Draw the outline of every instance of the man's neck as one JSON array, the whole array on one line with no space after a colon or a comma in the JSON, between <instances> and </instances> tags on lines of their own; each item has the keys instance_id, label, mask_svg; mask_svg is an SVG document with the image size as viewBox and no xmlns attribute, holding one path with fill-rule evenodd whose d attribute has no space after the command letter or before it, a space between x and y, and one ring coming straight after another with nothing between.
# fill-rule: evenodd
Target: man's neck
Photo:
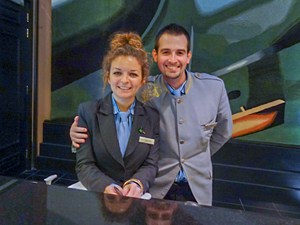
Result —
<instances>
[{"instance_id":1,"label":"man's neck","mask_svg":"<svg viewBox=\"0 0 300 225\"><path fill-rule=\"evenodd\" d=\"M186 71L182 77L182 75L177 78L174 79L168 78L167 77L163 75L163 77L164 81L174 89L178 89L187 79Z\"/></svg>"}]
</instances>

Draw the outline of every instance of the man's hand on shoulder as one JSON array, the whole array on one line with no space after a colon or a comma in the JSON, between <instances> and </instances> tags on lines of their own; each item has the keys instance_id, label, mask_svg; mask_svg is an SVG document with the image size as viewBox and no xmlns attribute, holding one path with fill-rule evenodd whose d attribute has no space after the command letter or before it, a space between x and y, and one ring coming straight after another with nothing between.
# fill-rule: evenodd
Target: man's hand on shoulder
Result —
<instances>
[{"instance_id":1,"label":"man's hand on shoulder","mask_svg":"<svg viewBox=\"0 0 300 225\"><path fill-rule=\"evenodd\" d=\"M71 126L69 134L72 142L72 146L75 148L79 148L80 146L80 144L85 143L85 141L88 137L87 133L87 129L83 127L78 127L79 116L76 116L74 119L74 121Z\"/></svg>"}]
</instances>

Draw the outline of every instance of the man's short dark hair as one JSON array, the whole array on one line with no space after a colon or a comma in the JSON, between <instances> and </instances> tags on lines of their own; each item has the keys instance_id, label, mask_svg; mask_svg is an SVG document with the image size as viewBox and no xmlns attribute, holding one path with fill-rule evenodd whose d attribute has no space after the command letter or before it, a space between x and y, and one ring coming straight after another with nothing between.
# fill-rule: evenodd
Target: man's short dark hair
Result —
<instances>
[{"instance_id":1,"label":"man's short dark hair","mask_svg":"<svg viewBox=\"0 0 300 225\"><path fill-rule=\"evenodd\" d=\"M154 47L156 51L158 51L159 45L159 40L162 35L166 33L169 34L178 36L179 35L183 35L186 37L187 41L187 52L191 51L190 50L190 36L188 32L184 27L174 23L172 23L166 26L161 29L160 30L157 34L155 40L155 45Z\"/></svg>"}]
</instances>

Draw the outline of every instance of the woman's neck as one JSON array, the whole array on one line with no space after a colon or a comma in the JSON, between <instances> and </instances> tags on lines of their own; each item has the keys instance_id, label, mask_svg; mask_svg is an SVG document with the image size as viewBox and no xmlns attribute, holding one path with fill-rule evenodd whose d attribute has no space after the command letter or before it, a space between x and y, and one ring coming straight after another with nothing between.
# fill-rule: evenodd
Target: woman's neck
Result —
<instances>
[{"instance_id":1,"label":"woman's neck","mask_svg":"<svg viewBox=\"0 0 300 225\"><path fill-rule=\"evenodd\" d=\"M132 99L120 99L116 98L113 94L113 96L117 104L120 111L122 112L126 112L128 111L130 107L133 103L135 99L134 98Z\"/></svg>"}]
</instances>

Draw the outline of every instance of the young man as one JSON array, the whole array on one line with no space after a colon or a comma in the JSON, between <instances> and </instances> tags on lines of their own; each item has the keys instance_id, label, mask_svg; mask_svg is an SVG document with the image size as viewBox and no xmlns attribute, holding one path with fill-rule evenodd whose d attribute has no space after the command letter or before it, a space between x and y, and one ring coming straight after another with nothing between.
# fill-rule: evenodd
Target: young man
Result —
<instances>
[{"instance_id":1,"label":"young man","mask_svg":"<svg viewBox=\"0 0 300 225\"><path fill-rule=\"evenodd\" d=\"M192 56L190 49L190 38L189 34L183 27L176 24L170 24L159 31L156 37L155 46L152 52L152 56L162 74L156 76L150 77L146 88L142 91L141 96L147 104L157 109L160 115L160 148L159 171L154 184L150 190L153 198L164 198L174 200L195 201L203 205L212 205L212 168L211 155L217 152L226 142L231 137L232 127L232 122L230 106L224 84L222 80L214 76L203 73L196 73L187 71L186 68L190 61ZM83 143L86 136L85 130L77 126L77 117L70 130L70 135L74 146L78 147L79 143Z\"/></svg>"}]
</instances>

